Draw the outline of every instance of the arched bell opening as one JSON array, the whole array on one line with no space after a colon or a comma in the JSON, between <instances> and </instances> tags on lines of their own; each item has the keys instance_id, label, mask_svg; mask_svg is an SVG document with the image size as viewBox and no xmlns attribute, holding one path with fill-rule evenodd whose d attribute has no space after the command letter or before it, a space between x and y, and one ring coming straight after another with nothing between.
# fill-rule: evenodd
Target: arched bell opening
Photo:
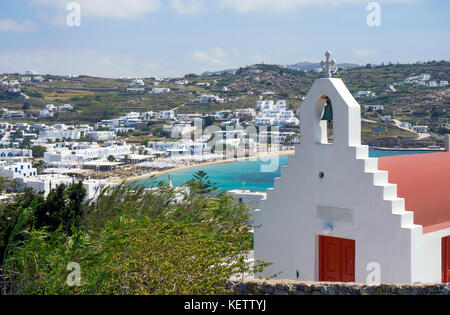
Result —
<instances>
[{"instance_id":1,"label":"arched bell opening","mask_svg":"<svg viewBox=\"0 0 450 315\"><path fill-rule=\"evenodd\" d=\"M316 105L319 109L320 117L319 123L320 127L320 135L319 139L321 144L330 144L334 142L334 134L333 113L333 109L331 100L328 96L324 95L318 99Z\"/></svg>"}]
</instances>

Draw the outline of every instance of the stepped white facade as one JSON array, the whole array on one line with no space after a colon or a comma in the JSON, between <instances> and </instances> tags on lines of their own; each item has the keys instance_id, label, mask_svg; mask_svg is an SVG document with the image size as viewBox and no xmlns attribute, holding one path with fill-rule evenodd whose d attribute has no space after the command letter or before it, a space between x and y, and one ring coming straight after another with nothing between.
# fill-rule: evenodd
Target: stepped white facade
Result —
<instances>
[{"instance_id":1,"label":"stepped white facade","mask_svg":"<svg viewBox=\"0 0 450 315\"><path fill-rule=\"evenodd\" d=\"M346 263L353 281L365 283L373 281L387 283L441 282L440 248L435 248L442 237L450 234L450 229L423 235L422 226L413 224L414 213L405 210L405 199L397 197L397 185L388 183L388 172L378 170L378 158L369 158L369 147L361 145L361 109L341 79L327 78L316 80L300 110L301 144L296 145L296 154L289 157L289 166L282 169L281 178L275 179L275 188L267 191L267 199L261 201L255 215L255 225L260 227L255 229L255 259L272 263L261 276L276 276L280 279L315 281L323 280L323 258L321 237L332 237L354 241L353 253ZM329 97L333 109L334 143L328 143L327 122L321 120L326 102Z\"/></svg>"}]
</instances>

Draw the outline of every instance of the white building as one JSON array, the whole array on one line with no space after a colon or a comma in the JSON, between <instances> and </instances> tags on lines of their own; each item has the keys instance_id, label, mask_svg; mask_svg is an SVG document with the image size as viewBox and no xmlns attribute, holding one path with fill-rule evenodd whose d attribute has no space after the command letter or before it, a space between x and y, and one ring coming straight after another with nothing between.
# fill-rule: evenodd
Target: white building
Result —
<instances>
[{"instance_id":1,"label":"white building","mask_svg":"<svg viewBox=\"0 0 450 315\"><path fill-rule=\"evenodd\" d=\"M98 159L106 159L110 156L114 156L117 159L122 156L131 154L131 146L126 144L116 145L118 144L106 145L101 147L94 143L95 144L89 144L79 145L79 147L55 149L44 154L44 161L47 163L54 163L75 161L78 162L90 161Z\"/></svg>"},{"instance_id":2,"label":"white building","mask_svg":"<svg viewBox=\"0 0 450 315\"><path fill-rule=\"evenodd\" d=\"M37 194L42 192L44 197L47 197L51 191L55 189L62 184L66 185L70 185L74 182L73 178L67 176L61 175L40 175L25 179L18 179L19 183L23 188L27 187L33 189Z\"/></svg>"},{"instance_id":3,"label":"white building","mask_svg":"<svg viewBox=\"0 0 450 315\"><path fill-rule=\"evenodd\" d=\"M49 118L53 118L54 114L54 113L47 110L41 110L39 113L39 117L42 118L46 119Z\"/></svg>"},{"instance_id":4,"label":"white building","mask_svg":"<svg viewBox=\"0 0 450 315\"><path fill-rule=\"evenodd\" d=\"M430 89L431 88L435 88L439 86L437 82L435 81L430 81L429 84Z\"/></svg>"},{"instance_id":5,"label":"white building","mask_svg":"<svg viewBox=\"0 0 450 315\"><path fill-rule=\"evenodd\" d=\"M130 93L141 93L145 92L145 88L143 87L129 87L128 89L127 87L127 92Z\"/></svg>"},{"instance_id":6,"label":"white building","mask_svg":"<svg viewBox=\"0 0 450 315\"><path fill-rule=\"evenodd\" d=\"M382 111L384 110L384 106L382 105L366 105L363 107L367 110L371 109L375 111Z\"/></svg>"},{"instance_id":7,"label":"white building","mask_svg":"<svg viewBox=\"0 0 450 315\"><path fill-rule=\"evenodd\" d=\"M56 111L57 109L57 107L53 104L47 104L45 107L46 110L51 112L52 111Z\"/></svg>"},{"instance_id":8,"label":"white building","mask_svg":"<svg viewBox=\"0 0 450 315\"><path fill-rule=\"evenodd\" d=\"M112 131L90 131L85 133L85 136L89 138L94 141L102 141L111 140L116 138L116 133Z\"/></svg>"},{"instance_id":9,"label":"white building","mask_svg":"<svg viewBox=\"0 0 450 315\"><path fill-rule=\"evenodd\" d=\"M275 188L268 191L266 200L260 202L260 210L255 212L255 224L262 227L255 229L255 260L274 263L266 268L262 276L277 275L277 278L307 281L334 281L370 283L436 283L450 281L450 242L450 175L450 152L441 153L375 158L369 158L369 147L361 145L361 117L360 106L340 79L327 78L316 80L301 108L301 144L297 145L295 156L289 157L289 166L282 169L281 178L275 180ZM334 143L329 143L327 137L327 122L320 120L327 102L325 96L332 101L334 120Z\"/></svg>"},{"instance_id":10,"label":"white building","mask_svg":"<svg viewBox=\"0 0 450 315\"><path fill-rule=\"evenodd\" d=\"M110 188L112 188L119 184L113 183L111 183L106 180L88 179L90 180L84 180L83 183L83 187L86 191L86 195L85 200L88 201L92 201L97 199L105 189Z\"/></svg>"},{"instance_id":11,"label":"white building","mask_svg":"<svg viewBox=\"0 0 450 315\"><path fill-rule=\"evenodd\" d=\"M223 103L224 101L225 100L219 97L220 96L205 94L203 94L198 97L197 102L204 103Z\"/></svg>"},{"instance_id":12,"label":"white building","mask_svg":"<svg viewBox=\"0 0 450 315\"><path fill-rule=\"evenodd\" d=\"M8 111L7 114L8 118L23 118L25 115L26 114L22 111Z\"/></svg>"},{"instance_id":13,"label":"white building","mask_svg":"<svg viewBox=\"0 0 450 315\"><path fill-rule=\"evenodd\" d=\"M20 86L20 82L17 80L10 80L9 82L9 86Z\"/></svg>"},{"instance_id":14,"label":"white building","mask_svg":"<svg viewBox=\"0 0 450 315\"><path fill-rule=\"evenodd\" d=\"M170 133L172 139L177 139L191 133L197 129L196 127L192 126L189 124L176 124L172 125L164 125L163 127L163 131Z\"/></svg>"},{"instance_id":15,"label":"white building","mask_svg":"<svg viewBox=\"0 0 450 315\"><path fill-rule=\"evenodd\" d=\"M141 79L136 79L132 80L132 81L129 86L132 87L141 86L145 86L145 84L143 80Z\"/></svg>"},{"instance_id":16,"label":"white building","mask_svg":"<svg viewBox=\"0 0 450 315\"><path fill-rule=\"evenodd\" d=\"M285 100L276 101L275 105L273 101L258 101L257 106L259 112L255 120L255 125L260 126L271 126L290 127L294 127L299 125L299 119L295 115L293 110L287 110L287 104Z\"/></svg>"},{"instance_id":17,"label":"white building","mask_svg":"<svg viewBox=\"0 0 450 315\"><path fill-rule=\"evenodd\" d=\"M171 92L170 88L153 88L151 92L153 94L167 94Z\"/></svg>"},{"instance_id":18,"label":"white building","mask_svg":"<svg viewBox=\"0 0 450 315\"><path fill-rule=\"evenodd\" d=\"M45 141L49 140L54 141L58 139L61 140L65 139L72 140L77 140L81 138L81 132L77 129L56 128L57 124L53 127L48 127L40 132L39 137L41 141Z\"/></svg>"},{"instance_id":19,"label":"white building","mask_svg":"<svg viewBox=\"0 0 450 315\"><path fill-rule=\"evenodd\" d=\"M26 157L31 158L32 156L32 150L22 149L9 148L5 149L0 149L0 157L1 159L19 157Z\"/></svg>"},{"instance_id":20,"label":"white building","mask_svg":"<svg viewBox=\"0 0 450 315\"><path fill-rule=\"evenodd\" d=\"M72 105L68 104L63 104L63 105L58 107L59 110L62 111L69 111L73 110L73 109Z\"/></svg>"},{"instance_id":21,"label":"white building","mask_svg":"<svg viewBox=\"0 0 450 315\"><path fill-rule=\"evenodd\" d=\"M429 127L430 126L420 125L415 125L417 126L413 126L412 129L415 133L428 133Z\"/></svg>"},{"instance_id":22,"label":"white building","mask_svg":"<svg viewBox=\"0 0 450 315\"><path fill-rule=\"evenodd\" d=\"M195 142L191 140L185 140L178 142L149 142L147 147L156 151L168 152L170 154L174 154L178 152L178 155L181 154L180 152L185 155L202 155L204 151L207 147L207 144L202 142Z\"/></svg>"},{"instance_id":23,"label":"white building","mask_svg":"<svg viewBox=\"0 0 450 315\"><path fill-rule=\"evenodd\" d=\"M161 111L160 113L159 111L158 119L165 120L171 120L175 119L175 112L173 111Z\"/></svg>"},{"instance_id":24,"label":"white building","mask_svg":"<svg viewBox=\"0 0 450 315\"><path fill-rule=\"evenodd\" d=\"M430 74L424 74L420 75L409 77L406 78L403 83L408 84L416 84L420 82L425 82L430 80L431 76Z\"/></svg>"},{"instance_id":25,"label":"white building","mask_svg":"<svg viewBox=\"0 0 450 315\"><path fill-rule=\"evenodd\" d=\"M370 91L359 91L356 96L356 98L360 98L365 97L373 98L377 96L376 95L374 92Z\"/></svg>"},{"instance_id":26,"label":"white building","mask_svg":"<svg viewBox=\"0 0 450 315\"><path fill-rule=\"evenodd\" d=\"M21 89L18 87L11 87L13 88L9 88L7 92L7 93L12 94L19 94L21 93Z\"/></svg>"},{"instance_id":27,"label":"white building","mask_svg":"<svg viewBox=\"0 0 450 315\"><path fill-rule=\"evenodd\" d=\"M176 117L176 118L178 121L187 122L191 122L197 119L201 119L202 115L200 114L178 114Z\"/></svg>"},{"instance_id":28,"label":"white building","mask_svg":"<svg viewBox=\"0 0 450 315\"><path fill-rule=\"evenodd\" d=\"M234 116L237 117L255 117L256 115L256 111L252 108L248 108L246 109L236 109L234 112Z\"/></svg>"},{"instance_id":29,"label":"white building","mask_svg":"<svg viewBox=\"0 0 450 315\"><path fill-rule=\"evenodd\" d=\"M11 163L4 163L4 164L0 166L0 176L5 178L11 181L16 179L23 178L29 178L37 175L37 171L36 168L33 168L31 163L29 162L15 162Z\"/></svg>"}]
</instances>

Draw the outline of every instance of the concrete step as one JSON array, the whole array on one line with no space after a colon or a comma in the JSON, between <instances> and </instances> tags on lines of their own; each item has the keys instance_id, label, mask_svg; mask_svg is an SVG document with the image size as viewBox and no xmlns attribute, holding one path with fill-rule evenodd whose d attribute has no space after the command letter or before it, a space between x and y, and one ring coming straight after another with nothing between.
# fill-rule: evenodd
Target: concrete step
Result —
<instances>
[{"instance_id":1,"label":"concrete step","mask_svg":"<svg viewBox=\"0 0 450 315\"><path fill-rule=\"evenodd\" d=\"M369 157L369 146L366 145L356 146L356 158L359 159L364 159Z\"/></svg>"},{"instance_id":2,"label":"concrete step","mask_svg":"<svg viewBox=\"0 0 450 315\"><path fill-rule=\"evenodd\" d=\"M368 158L364 159L364 170L366 173L373 172L379 171L378 170L378 158Z\"/></svg>"},{"instance_id":3,"label":"concrete step","mask_svg":"<svg viewBox=\"0 0 450 315\"><path fill-rule=\"evenodd\" d=\"M388 172L386 171L375 171L374 173L373 171L374 185L377 186L383 186L388 184Z\"/></svg>"}]
</instances>

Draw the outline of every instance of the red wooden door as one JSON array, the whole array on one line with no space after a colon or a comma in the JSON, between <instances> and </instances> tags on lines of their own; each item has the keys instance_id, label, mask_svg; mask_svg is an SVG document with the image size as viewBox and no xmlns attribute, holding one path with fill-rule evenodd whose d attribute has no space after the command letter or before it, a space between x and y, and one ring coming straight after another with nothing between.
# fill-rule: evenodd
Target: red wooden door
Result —
<instances>
[{"instance_id":1,"label":"red wooden door","mask_svg":"<svg viewBox=\"0 0 450 315\"><path fill-rule=\"evenodd\" d=\"M321 236L319 238L319 281L342 282L355 282L355 241L351 240Z\"/></svg>"},{"instance_id":2,"label":"red wooden door","mask_svg":"<svg viewBox=\"0 0 450 315\"><path fill-rule=\"evenodd\" d=\"M341 239L342 245L341 244L342 251L342 266L341 264L342 274L341 281L346 282L355 282L355 241L353 240Z\"/></svg>"},{"instance_id":3,"label":"red wooden door","mask_svg":"<svg viewBox=\"0 0 450 315\"><path fill-rule=\"evenodd\" d=\"M449 236L442 239L442 282L445 283L450 283L450 236Z\"/></svg>"}]
</instances>

